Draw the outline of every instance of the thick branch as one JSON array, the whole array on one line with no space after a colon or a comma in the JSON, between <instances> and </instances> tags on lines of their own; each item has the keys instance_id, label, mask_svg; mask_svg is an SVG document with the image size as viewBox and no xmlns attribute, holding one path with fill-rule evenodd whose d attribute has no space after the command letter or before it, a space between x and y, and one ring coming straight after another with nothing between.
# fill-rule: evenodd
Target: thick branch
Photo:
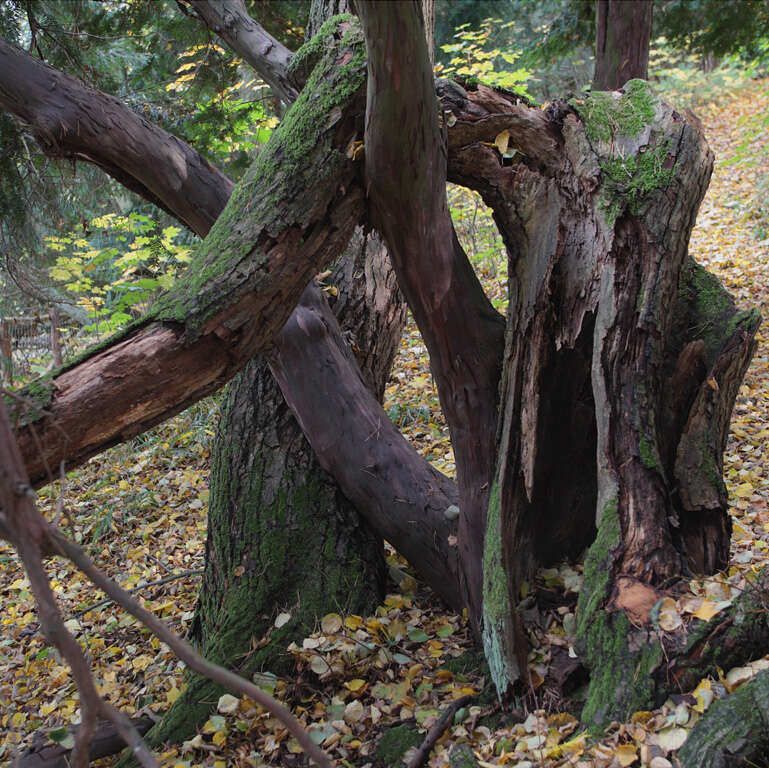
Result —
<instances>
[{"instance_id":1,"label":"thick branch","mask_svg":"<svg viewBox=\"0 0 769 768\"><path fill-rule=\"evenodd\" d=\"M369 71L366 122L366 180L374 222L387 241L399 281L428 348L442 406L451 430L461 494L459 540L464 599L477 629L480 620L481 552L489 482L493 466L497 392L503 345L503 323L485 295L453 231L446 199L446 155L438 119L433 79L417 3L356 2L366 37Z\"/></svg>"},{"instance_id":2,"label":"thick branch","mask_svg":"<svg viewBox=\"0 0 769 768\"><path fill-rule=\"evenodd\" d=\"M449 508L457 503L456 485L417 456L363 382L331 312L316 286L310 286L303 295L300 304L277 338L275 346L268 356L273 373L322 466L334 477L341 489L380 536L394 543L430 586L452 607L460 609L456 551L448 541L457 530ZM323 408L301 407L315 398L325 403ZM339 413L346 413L340 422Z\"/></svg>"},{"instance_id":3,"label":"thick branch","mask_svg":"<svg viewBox=\"0 0 769 768\"><path fill-rule=\"evenodd\" d=\"M0 107L27 123L46 155L86 160L100 167L128 188L180 218L198 233L208 230L217 218L210 215L211 210L222 210L232 190L232 182L216 170L193 148L138 115L115 98L85 86L75 79L46 65L25 52L0 40ZM176 203L172 207L167 204L170 190Z\"/></svg>"},{"instance_id":4,"label":"thick branch","mask_svg":"<svg viewBox=\"0 0 769 768\"><path fill-rule=\"evenodd\" d=\"M154 424L221 386L280 330L311 276L340 253L362 212L362 195L355 181L356 169L344 152L355 137L362 108L363 57L341 69L336 66L335 34L329 31L329 49L285 123L280 126L242 181L174 292L161 299L141 325L131 328L107 346L33 389L41 412L30 414L25 431L19 435L29 470L35 484L46 480L46 465L55 467L65 457L73 464ZM212 201L197 224L203 230L217 203ZM184 204L171 191L167 199L182 210ZM140 180L153 171L144 167L135 170ZM196 168L195 179L210 180ZM38 443L45 445L45 453L39 456Z\"/></svg>"},{"instance_id":5,"label":"thick branch","mask_svg":"<svg viewBox=\"0 0 769 768\"><path fill-rule=\"evenodd\" d=\"M243 0L188 0L192 6L209 27L215 32L269 84L284 103L292 104L299 94L289 81L287 73L288 65L292 55L291 51L270 35L247 13Z\"/></svg>"},{"instance_id":6,"label":"thick branch","mask_svg":"<svg viewBox=\"0 0 769 768\"><path fill-rule=\"evenodd\" d=\"M80 362L56 377L54 387L43 403L52 416L35 422L19 433L29 471L36 485L48 481L46 464L55 471L63 458L70 468L114 443L119 442L161 421L225 382L246 361L248 349L227 349L235 337L202 339L193 350L187 351L178 331L163 329L172 348L159 344L153 328L125 339L116 358L109 353ZM374 397L364 389L356 389L356 401L365 417L350 419L346 400L333 397L339 406L334 410L320 388L305 387L298 398L289 378L294 377L301 384L329 371L316 371L319 361L334 360L337 380L359 386L358 366L350 357L338 323L315 287L308 291L327 328L311 338L294 334L283 349L284 333L276 337L275 359L292 360L284 390L291 393L288 398L311 443L320 450L328 433L324 425L314 434L315 418L322 415L351 437L344 455L356 459L325 466L334 475L339 468L347 475L336 478L356 501L358 509L377 529L384 525L388 539L401 545L392 511L400 504L411 510L426 510L425 538L418 540L410 523L404 533L414 550L437 539L440 558L428 557L421 569L422 556L412 558L424 578L450 605L459 606L455 553L446 543L455 526L443 516L445 509L457 503L455 484L436 471L401 438ZM412 487L398 490L385 484L368 483L365 495L348 490L351 467L391 462L386 454L390 442L397 446L393 454L401 475L416 478ZM219 217L227 188L199 203L208 207L196 221L187 221L184 195L169 185L160 191L164 206L202 237L210 230L207 223ZM216 185L224 178L205 162L190 170L190 182L195 188ZM119 168L124 156L118 151L120 126L115 126L118 138L103 147L110 167ZM136 184L144 189L144 173L162 171L168 156L160 153L153 169L138 165ZM373 420L383 423L388 445L373 440L364 425ZM151 398L151 413L146 405L140 408L126 406ZM77 101L86 104L88 92L81 88ZM149 393L137 389L148 381L153 382ZM89 148L84 144L77 154L83 159ZM154 135L148 132L142 139L151 145ZM297 327L296 312L292 317L293 328ZM104 382L116 385L107 390ZM242 333L250 336L249 325Z\"/></svg>"}]
</instances>

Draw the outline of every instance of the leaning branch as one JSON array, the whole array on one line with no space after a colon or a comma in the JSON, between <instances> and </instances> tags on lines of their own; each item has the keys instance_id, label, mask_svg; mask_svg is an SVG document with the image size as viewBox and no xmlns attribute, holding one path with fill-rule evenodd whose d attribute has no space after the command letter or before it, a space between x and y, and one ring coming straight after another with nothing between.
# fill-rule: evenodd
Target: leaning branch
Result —
<instances>
[{"instance_id":1,"label":"leaning branch","mask_svg":"<svg viewBox=\"0 0 769 768\"><path fill-rule=\"evenodd\" d=\"M66 458L70 466L144 430L222 386L279 332L311 277L341 252L362 212L363 200L354 163L345 156L348 145L355 139L362 112L365 68L350 35L343 51L339 35L330 34L328 48L298 101L241 181L180 282L171 293L160 300L147 317L77 363L32 387L38 410L24 415L18 436L33 484L47 481L46 468ZM336 67L336 56L352 58L344 69ZM37 450L37 441L46 447L42 454ZM204 210L206 217L214 208L213 204Z\"/></svg>"},{"instance_id":2,"label":"leaning branch","mask_svg":"<svg viewBox=\"0 0 769 768\"><path fill-rule=\"evenodd\" d=\"M296 100L298 93L288 78L288 66L293 53L262 28L247 12L243 0L189 0L190 4L209 27L215 32L267 82L282 101L289 105Z\"/></svg>"}]
</instances>

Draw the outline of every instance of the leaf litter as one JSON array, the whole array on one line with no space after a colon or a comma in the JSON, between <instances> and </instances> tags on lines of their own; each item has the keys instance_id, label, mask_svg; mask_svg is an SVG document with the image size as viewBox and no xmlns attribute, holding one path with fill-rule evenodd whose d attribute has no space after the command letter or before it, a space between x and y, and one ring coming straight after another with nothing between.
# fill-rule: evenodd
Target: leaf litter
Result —
<instances>
[{"instance_id":1,"label":"leaf litter","mask_svg":"<svg viewBox=\"0 0 769 768\"><path fill-rule=\"evenodd\" d=\"M445 612L417 582L404 560L388 548L391 571L406 574L372 616L329 614L319 620L317 631L288 647L297 667L293 678L281 679L267 672L255 675L256 684L287 702L323 748L343 765L377 765L376 745L385 728L405 724L424 734L451 702L470 693L477 697L459 710L428 761L435 768L447 765L450 745L466 742L482 765L608 767L643 765L667 768L694 724L710 705L769 666L769 656L701 681L693 691L652 712L636 712L627 723L616 723L599 738L589 737L559 699L548 695L548 675L573 661L574 608L581 581L580 563L541 570L534 585L524 585L522 597L530 630L531 701L529 711L501 716L463 617ZM184 632L192 619L204 550L210 446L215 400L207 400L144 436L96 457L67 479L66 498L72 514L71 531L110 576L138 593L148 607ZM691 622L706 621L724 610L766 563L769 546L769 332L765 323L758 331L759 347L736 402L724 465L734 527L730 565L725 573L690 581L688 593L666 597L651 609L660 631L672 631ZM691 255L718 275L742 307L756 307L769 318L769 240L756 239L751 201L760 176L769 172L769 139L759 136L750 155L759 162L727 164L749 130L734 115L769 111L769 86L764 80L700 111L708 140L716 155L716 168L690 243ZM59 741L68 737L62 727L79 720L79 699L65 663L40 638L29 584L11 547L0 542L0 591L4 604L0 654L0 760L9 760L42 732ZM76 633L91 659L101 694L130 714L167 708L183 691L183 667L164 645L102 598L71 565L52 561L48 570L69 628ZM162 766L251 766L292 763L300 750L281 725L250 700L225 694L196 736L160 753ZM454 475L454 459L423 342L413 322L409 322L386 394L385 408L417 449L441 471ZM454 188L449 196L459 232L495 306L504 312L506 265L487 214L471 194ZM59 484L39 493L40 508L54 515ZM534 594L556 597L543 608L532 599Z\"/></svg>"}]
</instances>

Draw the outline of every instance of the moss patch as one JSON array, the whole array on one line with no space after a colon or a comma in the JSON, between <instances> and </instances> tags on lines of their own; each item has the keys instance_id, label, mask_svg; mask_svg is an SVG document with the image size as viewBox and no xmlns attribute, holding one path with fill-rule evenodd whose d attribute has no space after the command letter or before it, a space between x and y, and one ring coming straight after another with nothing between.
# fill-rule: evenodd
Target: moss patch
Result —
<instances>
[{"instance_id":1,"label":"moss patch","mask_svg":"<svg viewBox=\"0 0 769 768\"><path fill-rule=\"evenodd\" d=\"M674 176L670 139L650 137L648 145L624 154L621 149L622 140L638 138L644 129L654 121L659 101L647 82L635 79L628 82L620 95L614 92L594 92L584 99L573 99L569 102L581 117L588 138L596 150L603 177L600 193L604 215L611 226L625 209L636 216L641 213L643 201L654 191L670 184Z\"/></svg>"},{"instance_id":2,"label":"moss patch","mask_svg":"<svg viewBox=\"0 0 769 768\"><path fill-rule=\"evenodd\" d=\"M350 162L336 145L340 122L351 112L362 111L366 74L365 44L359 24L351 16L337 16L325 23L318 34L296 54L297 67L314 65L303 90L255 161L236 186L224 210L195 254L183 277L172 292L160 298L152 310L152 318L183 323L193 339L203 324L222 307L223 296L230 305L257 287L267 274L269 263L268 254L275 241L294 226L303 229L322 215L329 200L336 194L343 169Z\"/></svg>"},{"instance_id":3,"label":"moss patch","mask_svg":"<svg viewBox=\"0 0 769 768\"><path fill-rule=\"evenodd\" d=\"M643 633L633 627L623 612L609 612L601 611L594 615L588 626L583 627L581 642L585 648L585 659L591 670L591 676L588 694L582 713L582 720L594 734L602 731L612 720L625 721L633 712L653 709L656 689L651 673L664 660L663 651L655 635L651 634L639 640L638 635Z\"/></svg>"},{"instance_id":4,"label":"moss patch","mask_svg":"<svg viewBox=\"0 0 769 768\"><path fill-rule=\"evenodd\" d=\"M403 755L411 748L419 746L424 738L418 732L416 726L403 724L388 729L384 732L379 741L375 753L376 764L382 768L401 768Z\"/></svg>"},{"instance_id":5,"label":"moss patch","mask_svg":"<svg viewBox=\"0 0 769 768\"><path fill-rule=\"evenodd\" d=\"M498 691L503 693L519 676L516 660L509 658L508 638L512 636L512 626L513 608L507 574L504 567L501 526L501 501L498 483L495 482L490 492L483 560L483 643L485 655L488 661L491 677Z\"/></svg>"},{"instance_id":6,"label":"moss patch","mask_svg":"<svg viewBox=\"0 0 769 768\"><path fill-rule=\"evenodd\" d=\"M627 83L622 94L618 96L613 92L594 92L583 99L572 99L568 102L578 113L584 122L586 133L592 143L609 141L617 135L634 136L638 135L644 127L653 120L657 103L657 99L648 83L639 79L633 79Z\"/></svg>"},{"instance_id":7,"label":"moss patch","mask_svg":"<svg viewBox=\"0 0 769 768\"><path fill-rule=\"evenodd\" d=\"M596 540L589 550L584 569L584 577L577 609L577 645L580 655L591 674L589 690L581 718L596 733L613 720L624 720L629 713L653 707L655 685L650 673L662 661L662 650L656 638L633 628L623 611L609 612L603 609L609 597L612 573L612 549L620 544L620 529L617 500L613 499L604 506Z\"/></svg>"}]
</instances>

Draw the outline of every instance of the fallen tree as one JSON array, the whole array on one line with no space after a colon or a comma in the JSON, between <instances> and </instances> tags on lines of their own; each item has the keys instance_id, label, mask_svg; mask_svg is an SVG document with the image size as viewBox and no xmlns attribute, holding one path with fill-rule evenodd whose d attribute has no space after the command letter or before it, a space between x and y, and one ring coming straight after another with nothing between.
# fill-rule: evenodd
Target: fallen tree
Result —
<instances>
[{"instance_id":1,"label":"fallen tree","mask_svg":"<svg viewBox=\"0 0 769 768\"><path fill-rule=\"evenodd\" d=\"M711 171L712 157L694 117L684 117L659 102L645 83L631 80L622 91L535 109L511 94L476 86L439 83L444 127L430 108L434 91L418 17L411 4L360 4L369 50L366 169L372 219L388 241L398 279L427 342L457 458L459 493L459 595L480 633L500 692L510 689L525 672L526 637L516 611L520 586L540 565L558 561L590 545L579 609L580 656L592 672L590 697L583 718L595 726L653 704L671 687L669 672L684 654L685 638L678 637L673 653L651 622L651 608L676 578L715 571L726 563L730 530L721 462L732 405L754 347L757 313L738 311L715 279L687 258L688 238ZM446 177L479 190L491 207L509 252L510 306L503 340L503 321L487 301L451 228L443 186ZM322 426L302 412L306 392L288 345L271 355L299 419L318 456L352 500L357 481ZM441 558L430 524L414 529L395 522L429 520L430 506L388 510L394 545ZM358 507L374 527L383 525L381 509L366 504L363 492ZM412 490L420 488L408 478L420 463L411 453L399 475ZM303 332L332 327L320 308ZM706 674L717 662L707 656L692 658L697 674ZM515 153L502 157L495 140L506 131ZM340 409L333 414L355 436L363 430ZM439 574L422 569L428 583L441 590ZM412 151L404 151L403 132L418 138ZM388 442L369 429L380 449L389 452ZM380 465L358 462L376 477ZM321 124L337 125L333 108ZM448 160L444 160L441 132L446 131ZM231 294L219 284L219 300ZM298 61L318 51L317 42Z\"/></svg>"}]
</instances>

